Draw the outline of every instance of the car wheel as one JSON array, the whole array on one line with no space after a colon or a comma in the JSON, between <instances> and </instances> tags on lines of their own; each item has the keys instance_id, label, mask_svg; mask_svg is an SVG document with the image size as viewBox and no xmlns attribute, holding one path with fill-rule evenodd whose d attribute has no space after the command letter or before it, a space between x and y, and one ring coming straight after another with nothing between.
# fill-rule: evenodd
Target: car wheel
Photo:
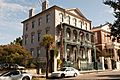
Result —
<instances>
[{"instance_id":1,"label":"car wheel","mask_svg":"<svg viewBox=\"0 0 120 80\"><path fill-rule=\"evenodd\" d=\"M29 80L31 79L27 76L25 76L25 78L24 76L22 80Z\"/></svg>"},{"instance_id":2,"label":"car wheel","mask_svg":"<svg viewBox=\"0 0 120 80\"><path fill-rule=\"evenodd\" d=\"M74 77L78 76L77 75L77 73L74 73Z\"/></svg>"},{"instance_id":3,"label":"car wheel","mask_svg":"<svg viewBox=\"0 0 120 80\"><path fill-rule=\"evenodd\" d=\"M64 78L65 76L65 74L61 74L61 77Z\"/></svg>"}]
</instances>

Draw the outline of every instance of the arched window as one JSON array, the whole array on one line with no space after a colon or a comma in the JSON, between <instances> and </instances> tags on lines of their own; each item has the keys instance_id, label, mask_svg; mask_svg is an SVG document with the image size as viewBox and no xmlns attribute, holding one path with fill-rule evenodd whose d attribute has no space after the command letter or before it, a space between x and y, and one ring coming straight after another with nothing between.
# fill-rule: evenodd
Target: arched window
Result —
<instances>
[{"instance_id":1,"label":"arched window","mask_svg":"<svg viewBox=\"0 0 120 80\"><path fill-rule=\"evenodd\" d=\"M84 39L84 32L80 31L79 33L80 37L80 40L83 41Z\"/></svg>"},{"instance_id":2,"label":"arched window","mask_svg":"<svg viewBox=\"0 0 120 80\"><path fill-rule=\"evenodd\" d=\"M85 23L85 27L87 31L87 23Z\"/></svg>"},{"instance_id":3,"label":"arched window","mask_svg":"<svg viewBox=\"0 0 120 80\"><path fill-rule=\"evenodd\" d=\"M70 28L67 28L66 31L66 36L69 41L71 37L71 33Z\"/></svg>"},{"instance_id":4,"label":"arched window","mask_svg":"<svg viewBox=\"0 0 120 80\"><path fill-rule=\"evenodd\" d=\"M82 21L79 21L79 25L78 23L79 28L82 28Z\"/></svg>"},{"instance_id":5,"label":"arched window","mask_svg":"<svg viewBox=\"0 0 120 80\"><path fill-rule=\"evenodd\" d=\"M86 36L86 38L89 42L90 38L89 40L89 34L87 32Z\"/></svg>"},{"instance_id":6,"label":"arched window","mask_svg":"<svg viewBox=\"0 0 120 80\"><path fill-rule=\"evenodd\" d=\"M70 24L70 16L67 16L66 19L68 24Z\"/></svg>"},{"instance_id":7,"label":"arched window","mask_svg":"<svg viewBox=\"0 0 120 80\"><path fill-rule=\"evenodd\" d=\"M60 18L60 22L63 22L64 21L63 17L64 17L62 13L59 14Z\"/></svg>"},{"instance_id":8,"label":"arched window","mask_svg":"<svg viewBox=\"0 0 120 80\"><path fill-rule=\"evenodd\" d=\"M77 31L75 30L73 30L73 41L77 41Z\"/></svg>"},{"instance_id":9,"label":"arched window","mask_svg":"<svg viewBox=\"0 0 120 80\"><path fill-rule=\"evenodd\" d=\"M74 17L73 22L74 26L77 26L77 21Z\"/></svg>"}]
</instances>

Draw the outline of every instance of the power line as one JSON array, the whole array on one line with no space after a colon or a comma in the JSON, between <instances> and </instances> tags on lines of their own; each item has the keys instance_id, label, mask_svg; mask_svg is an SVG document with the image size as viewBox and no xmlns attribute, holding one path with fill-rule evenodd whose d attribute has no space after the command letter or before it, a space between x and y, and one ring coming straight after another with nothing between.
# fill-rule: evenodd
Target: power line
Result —
<instances>
[{"instance_id":1,"label":"power line","mask_svg":"<svg viewBox=\"0 0 120 80\"><path fill-rule=\"evenodd\" d=\"M38 0L39 3L42 7L42 0Z\"/></svg>"}]
</instances>

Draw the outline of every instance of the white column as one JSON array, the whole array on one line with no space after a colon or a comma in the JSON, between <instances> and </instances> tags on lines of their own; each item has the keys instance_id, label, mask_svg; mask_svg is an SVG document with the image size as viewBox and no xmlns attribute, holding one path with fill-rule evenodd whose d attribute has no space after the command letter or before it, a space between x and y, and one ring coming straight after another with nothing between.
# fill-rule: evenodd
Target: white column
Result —
<instances>
[{"instance_id":1,"label":"white column","mask_svg":"<svg viewBox=\"0 0 120 80\"><path fill-rule=\"evenodd\" d=\"M91 63L92 62L91 55L91 51L92 50L88 49L88 62Z\"/></svg>"},{"instance_id":2,"label":"white column","mask_svg":"<svg viewBox=\"0 0 120 80\"><path fill-rule=\"evenodd\" d=\"M54 57L54 71L57 71L57 59L58 58Z\"/></svg>"},{"instance_id":3,"label":"white column","mask_svg":"<svg viewBox=\"0 0 120 80\"><path fill-rule=\"evenodd\" d=\"M99 57L100 59L101 64L102 62L102 69L105 70L104 63L104 57Z\"/></svg>"},{"instance_id":4,"label":"white column","mask_svg":"<svg viewBox=\"0 0 120 80\"><path fill-rule=\"evenodd\" d=\"M116 68L119 69L120 69L120 62L116 62Z\"/></svg>"},{"instance_id":5,"label":"white column","mask_svg":"<svg viewBox=\"0 0 120 80\"><path fill-rule=\"evenodd\" d=\"M117 61L117 51L118 50L114 49L114 60Z\"/></svg>"},{"instance_id":6,"label":"white column","mask_svg":"<svg viewBox=\"0 0 120 80\"><path fill-rule=\"evenodd\" d=\"M105 58L107 59L107 63L108 69L112 70L112 68L111 59L109 58Z\"/></svg>"}]
</instances>

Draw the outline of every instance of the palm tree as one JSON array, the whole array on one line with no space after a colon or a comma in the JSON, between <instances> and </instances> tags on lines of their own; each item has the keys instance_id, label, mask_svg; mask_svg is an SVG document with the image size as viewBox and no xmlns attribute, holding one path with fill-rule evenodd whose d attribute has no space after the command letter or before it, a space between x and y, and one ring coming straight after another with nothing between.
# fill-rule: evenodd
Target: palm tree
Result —
<instances>
[{"instance_id":1,"label":"palm tree","mask_svg":"<svg viewBox=\"0 0 120 80\"><path fill-rule=\"evenodd\" d=\"M44 36L43 34L43 38L41 43L39 44L45 47L46 51L46 60L47 58L46 62L47 60L46 64L47 62L46 67L46 78L48 78L48 69L49 71L48 67L49 69L48 64L49 58L49 54L48 54L51 48L54 41L54 37L53 36L49 34L45 34Z\"/></svg>"}]
</instances>

